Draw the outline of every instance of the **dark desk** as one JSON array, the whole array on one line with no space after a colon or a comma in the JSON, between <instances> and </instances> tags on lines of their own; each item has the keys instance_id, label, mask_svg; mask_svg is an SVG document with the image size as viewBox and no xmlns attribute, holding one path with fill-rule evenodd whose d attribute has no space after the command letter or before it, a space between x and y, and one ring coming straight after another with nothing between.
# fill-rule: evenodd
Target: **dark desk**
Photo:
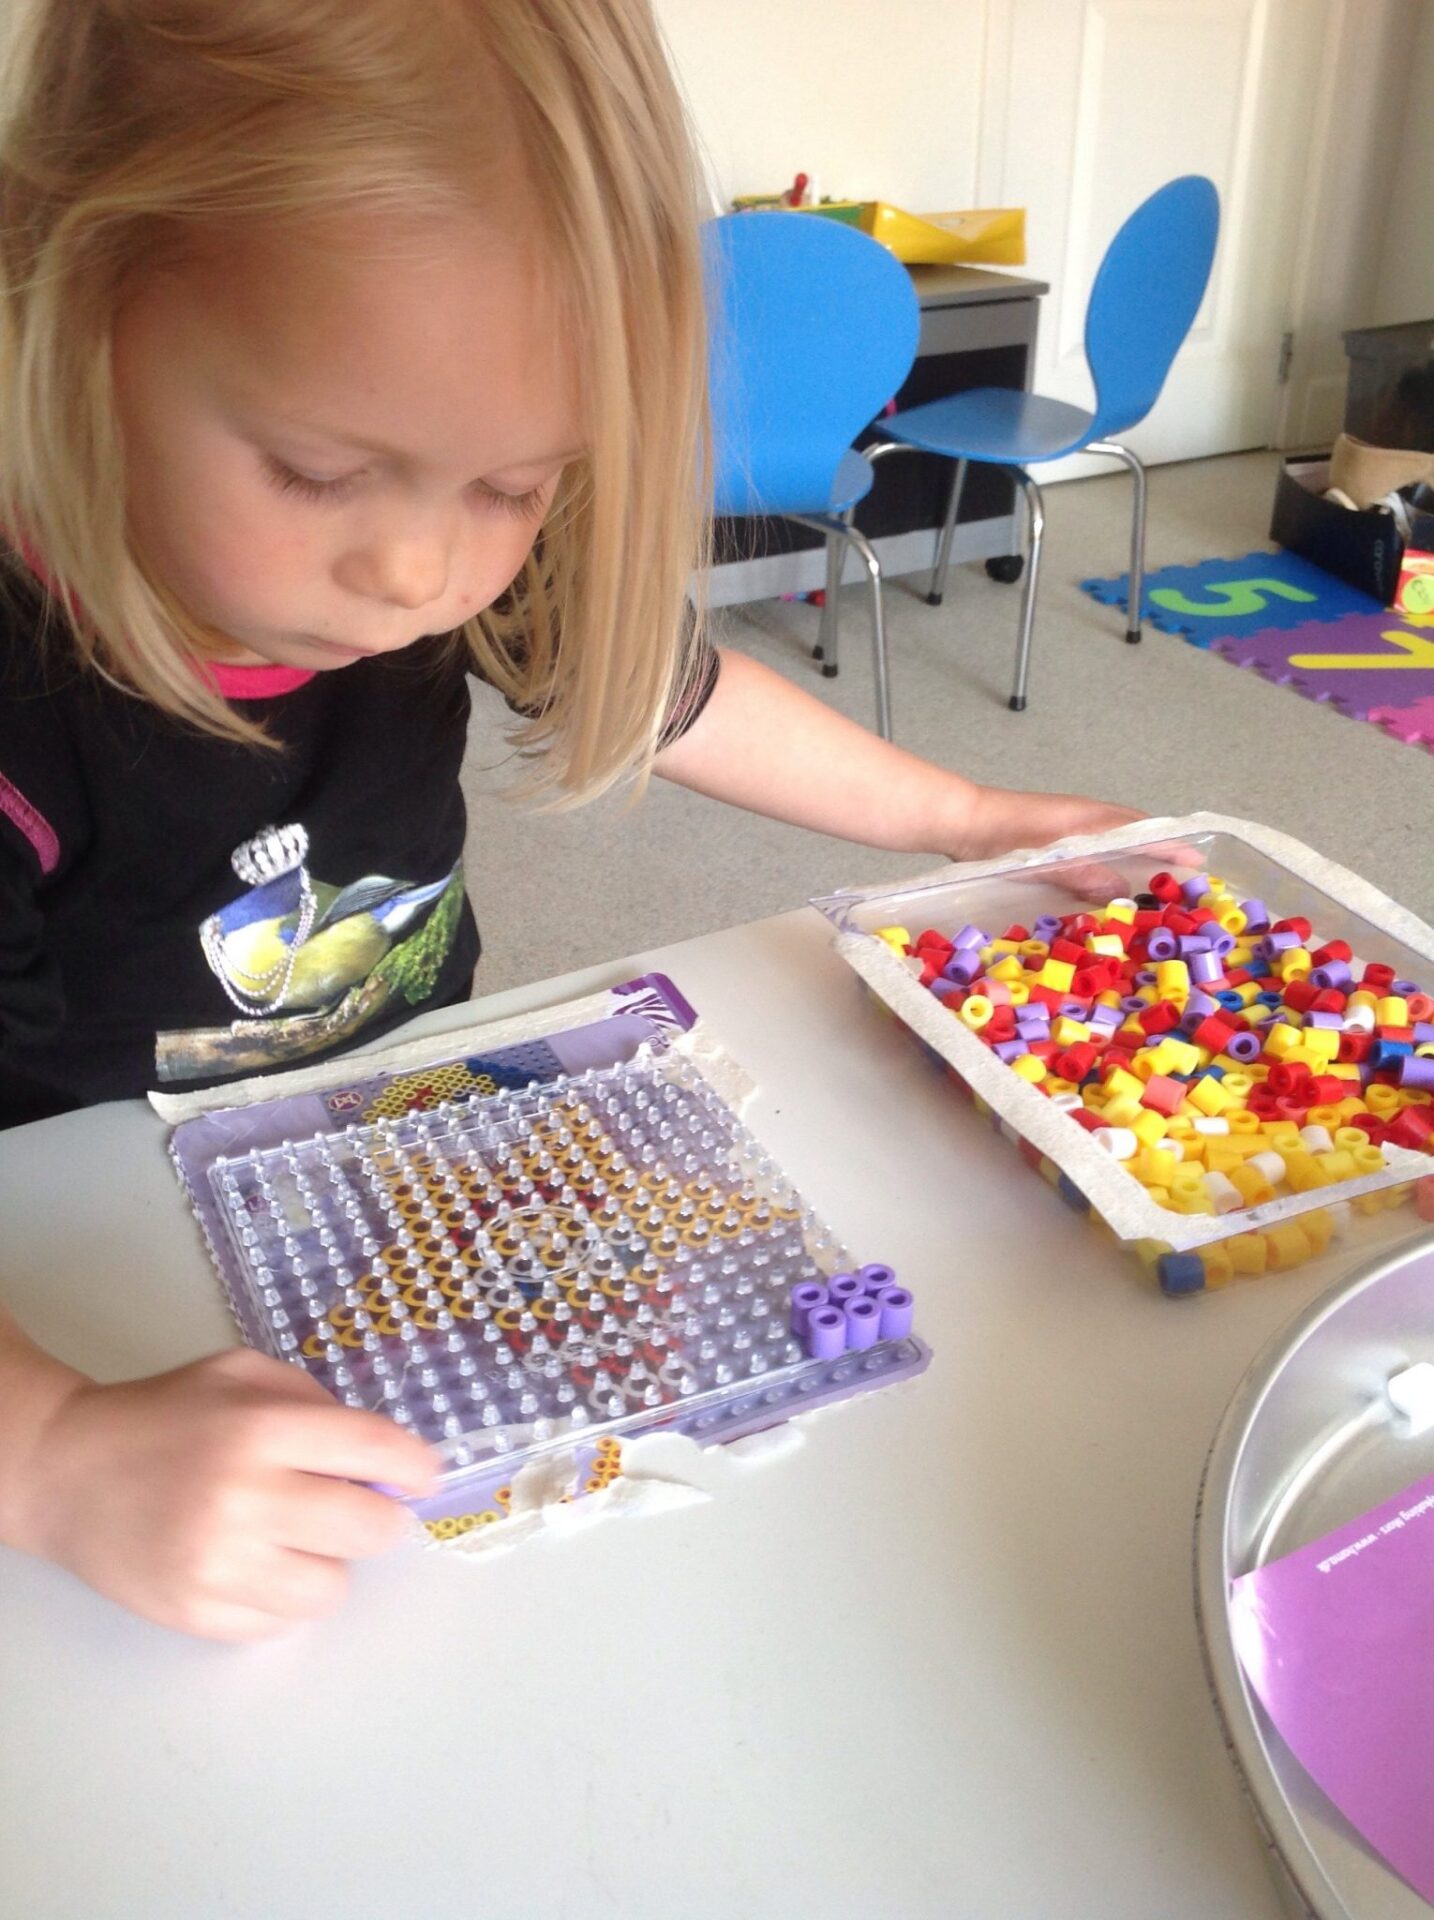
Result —
<instances>
[{"instance_id":1,"label":"dark desk","mask_svg":"<svg viewBox=\"0 0 1434 1920\"><path fill-rule=\"evenodd\" d=\"M911 268L921 307L921 327L916 361L896 398L899 410L978 386L1030 387L1041 297L1049 283L972 266ZM913 453L882 461L871 493L857 511L856 524L873 542L887 577L926 572L931 567L951 481L951 462ZM719 520L715 532L716 560L710 580L710 604L729 605L820 589L825 581L824 548L818 536L788 522ZM952 549L953 562L998 558L1021 551L1012 483L1000 470L973 465L968 474ZM866 578L854 554L848 554L845 582ZM865 433L857 446L876 436Z\"/></svg>"}]
</instances>

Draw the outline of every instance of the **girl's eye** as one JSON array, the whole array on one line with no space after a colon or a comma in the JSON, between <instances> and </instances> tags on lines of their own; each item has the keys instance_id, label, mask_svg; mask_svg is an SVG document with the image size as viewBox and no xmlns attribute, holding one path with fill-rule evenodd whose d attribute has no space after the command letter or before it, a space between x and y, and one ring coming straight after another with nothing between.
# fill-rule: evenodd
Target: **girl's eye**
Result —
<instances>
[{"instance_id":1,"label":"girl's eye","mask_svg":"<svg viewBox=\"0 0 1434 1920\"><path fill-rule=\"evenodd\" d=\"M511 494L481 486L477 490L478 496L486 503L490 503L503 512L517 518L530 520L540 518L546 507L547 486L540 486L519 494Z\"/></svg>"},{"instance_id":2,"label":"girl's eye","mask_svg":"<svg viewBox=\"0 0 1434 1920\"><path fill-rule=\"evenodd\" d=\"M360 476L352 475L326 480L318 479L298 472L273 456L265 455L263 459L264 472L271 484L280 492L310 500L332 504L346 497Z\"/></svg>"}]
</instances>

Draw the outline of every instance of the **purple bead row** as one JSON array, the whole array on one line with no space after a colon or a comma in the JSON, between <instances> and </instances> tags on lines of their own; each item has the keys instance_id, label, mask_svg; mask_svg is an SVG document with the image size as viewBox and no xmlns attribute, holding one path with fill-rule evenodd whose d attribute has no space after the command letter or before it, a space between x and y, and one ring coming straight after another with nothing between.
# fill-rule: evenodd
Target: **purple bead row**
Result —
<instances>
[{"instance_id":1,"label":"purple bead row","mask_svg":"<svg viewBox=\"0 0 1434 1920\"><path fill-rule=\"evenodd\" d=\"M911 1332L915 1305L911 1292L897 1284L894 1270L885 1265L870 1264L852 1272L835 1275L825 1286L811 1281L795 1287L790 1296L791 1329L812 1358L831 1359L847 1351L863 1351L882 1341L903 1338Z\"/></svg>"}]
</instances>

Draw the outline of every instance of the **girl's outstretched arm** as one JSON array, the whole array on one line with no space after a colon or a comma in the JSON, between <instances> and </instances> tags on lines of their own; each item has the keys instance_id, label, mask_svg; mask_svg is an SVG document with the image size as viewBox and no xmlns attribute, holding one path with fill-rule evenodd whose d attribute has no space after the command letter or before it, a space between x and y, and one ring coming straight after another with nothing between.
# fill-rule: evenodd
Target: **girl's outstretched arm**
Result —
<instances>
[{"instance_id":1,"label":"girl's outstretched arm","mask_svg":"<svg viewBox=\"0 0 1434 1920\"><path fill-rule=\"evenodd\" d=\"M678 784L759 813L862 844L969 861L991 856L1015 847L1040 845L1071 834L1105 831L1142 817L1137 810L1082 797L984 787L919 758L883 740L748 656L722 648L720 675L706 705L691 728L657 756L655 770Z\"/></svg>"}]
</instances>

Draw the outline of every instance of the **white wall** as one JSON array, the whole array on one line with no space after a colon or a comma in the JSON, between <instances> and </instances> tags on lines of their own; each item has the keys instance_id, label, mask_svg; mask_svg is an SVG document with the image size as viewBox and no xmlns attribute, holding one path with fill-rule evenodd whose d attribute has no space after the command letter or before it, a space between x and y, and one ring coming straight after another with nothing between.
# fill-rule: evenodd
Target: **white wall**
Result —
<instances>
[{"instance_id":1,"label":"white wall","mask_svg":"<svg viewBox=\"0 0 1434 1920\"><path fill-rule=\"evenodd\" d=\"M986 7L981 0L733 0L654 0L707 157L713 185L723 207L732 194L781 190L803 170L831 197L882 198L915 210L958 209L974 205Z\"/></svg>"},{"instance_id":2,"label":"white wall","mask_svg":"<svg viewBox=\"0 0 1434 1920\"><path fill-rule=\"evenodd\" d=\"M1295 352L1275 444L1292 448L1329 446L1343 419L1348 367L1342 341L1343 330L1376 324L1381 319L1379 286L1387 207L1404 159L1407 131L1427 105L1409 84L1408 47L1434 10L1431 0L1329 0L1329 27L1319 84L1310 102L1311 154L1302 210L1300 242L1287 323L1294 333ZM1434 209L1434 181L1426 181L1425 232ZM1420 243L1426 263L1432 256L1427 238Z\"/></svg>"},{"instance_id":3,"label":"white wall","mask_svg":"<svg viewBox=\"0 0 1434 1920\"><path fill-rule=\"evenodd\" d=\"M1395 171L1382 227L1375 302L1371 318L1374 325L1434 318L1434 6L1425 0L1417 8L1402 50L1408 77L1403 115L1389 142L1395 157Z\"/></svg>"}]
</instances>

